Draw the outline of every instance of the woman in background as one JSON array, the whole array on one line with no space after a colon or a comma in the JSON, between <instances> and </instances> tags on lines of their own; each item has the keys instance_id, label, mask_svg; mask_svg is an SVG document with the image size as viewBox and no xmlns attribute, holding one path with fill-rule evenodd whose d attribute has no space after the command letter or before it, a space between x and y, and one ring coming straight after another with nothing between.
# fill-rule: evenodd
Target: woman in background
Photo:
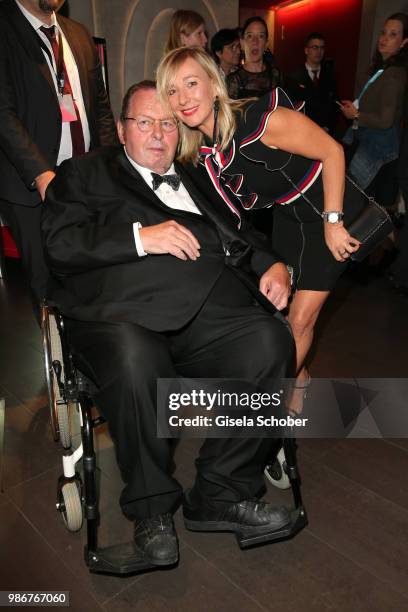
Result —
<instances>
[{"instance_id":1,"label":"woman in background","mask_svg":"<svg viewBox=\"0 0 408 612\"><path fill-rule=\"evenodd\" d=\"M368 79L355 102L343 99L341 109L345 117L353 121L353 125L346 132L343 141L348 147L348 172L362 188L377 201L392 212L398 195L398 161L399 156L404 95L407 80L408 38L408 15L404 13L395 13L386 20L377 42L377 46L370 69ZM396 256L395 237L392 233L368 260L352 268L356 278L366 283L369 273L382 274L387 268Z\"/></svg>"},{"instance_id":2,"label":"woman in background","mask_svg":"<svg viewBox=\"0 0 408 612\"><path fill-rule=\"evenodd\" d=\"M239 28L231 29L224 28L216 32L212 38L210 46L213 57L219 67L220 72L224 79L230 74L237 70L240 64L241 54Z\"/></svg>"},{"instance_id":3,"label":"woman in background","mask_svg":"<svg viewBox=\"0 0 408 612\"><path fill-rule=\"evenodd\" d=\"M408 40L408 15L399 12L390 16L386 21L377 42L377 47L369 73L369 77L359 96L354 102L342 100L341 109L345 117L353 121L353 126L348 129L343 140L353 151L348 169L350 174L363 189L365 189L385 206L392 206L397 196L398 186L396 169L399 152L400 128L406 79L408 47L404 47Z\"/></svg>"},{"instance_id":4,"label":"woman in background","mask_svg":"<svg viewBox=\"0 0 408 612\"><path fill-rule=\"evenodd\" d=\"M185 46L187 47L194 46L198 46L206 49L208 40L204 18L197 12L190 10L177 10L172 17L167 41L164 52L166 53L176 48Z\"/></svg>"},{"instance_id":5,"label":"woman in background","mask_svg":"<svg viewBox=\"0 0 408 612\"><path fill-rule=\"evenodd\" d=\"M241 46L244 57L244 64L236 71L227 78L227 87L230 98L235 99L240 99L252 97L260 97L275 87L281 84L282 78L280 71L273 65L273 57L271 53L268 49L268 30L266 22L261 17L255 16L246 20L242 29L241 36Z\"/></svg>"}]
</instances>

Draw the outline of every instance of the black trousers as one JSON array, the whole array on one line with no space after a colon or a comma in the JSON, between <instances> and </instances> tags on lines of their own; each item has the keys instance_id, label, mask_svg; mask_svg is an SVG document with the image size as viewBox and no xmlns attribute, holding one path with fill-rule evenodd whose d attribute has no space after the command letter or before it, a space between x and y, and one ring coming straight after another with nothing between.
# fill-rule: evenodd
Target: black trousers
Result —
<instances>
[{"instance_id":1,"label":"black trousers","mask_svg":"<svg viewBox=\"0 0 408 612\"><path fill-rule=\"evenodd\" d=\"M0 200L0 215L10 228L17 247L19 251L31 293L34 306L35 314L39 319L39 304L46 294L49 272L45 261L40 224L42 203L32 207L21 206Z\"/></svg>"},{"instance_id":2,"label":"black trousers","mask_svg":"<svg viewBox=\"0 0 408 612\"><path fill-rule=\"evenodd\" d=\"M293 363L294 345L289 328L281 315L273 316L255 303L247 288L226 268L197 316L183 329L174 333L158 333L130 323L107 323L67 321L68 334L78 366L95 381L98 391L95 397L96 404L107 420L115 446L117 459L125 484L120 501L123 512L131 521L175 510L180 503L182 492L181 486L171 474L173 461L171 440L158 438L156 432L156 378L197 377L242 377L255 382L270 377L284 377ZM272 440L247 439L205 439L196 462L197 475L193 491L209 503L228 505L264 492L263 470L271 451Z\"/></svg>"}]
</instances>

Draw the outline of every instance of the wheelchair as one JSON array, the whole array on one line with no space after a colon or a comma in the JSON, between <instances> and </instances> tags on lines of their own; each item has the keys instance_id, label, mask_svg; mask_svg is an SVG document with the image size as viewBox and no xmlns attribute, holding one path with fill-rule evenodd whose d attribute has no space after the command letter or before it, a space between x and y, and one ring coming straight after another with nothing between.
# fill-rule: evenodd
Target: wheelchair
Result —
<instances>
[{"instance_id":1,"label":"wheelchair","mask_svg":"<svg viewBox=\"0 0 408 612\"><path fill-rule=\"evenodd\" d=\"M123 575L143 571L154 567L145 561L130 542L103 548L98 547L97 536L99 517L96 477L96 457L94 447L93 430L106 421L102 416L92 417L92 410L94 403L92 398L93 384L75 367L68 343L63 317L44 301L41 311L41 323L43 344L45 375L49 402L51 431L55 441L60 442L63 448L62 464L63 473L58 480L56 508L61 514L66 527L71 532L80 531L85 518L87 525L87 540L84 550L85 562L91 572ZM78 415L81 432L81 441L77 448L73 448L70 423L75 414ZM83 478L76 469L76 464L82 460Z\"/></svg>"},{"instance_id":2,"label":"wheelchair","mask_svg":"<svg viewBox=\"0 0 408 612\"><path fill-rule=\"evenodd\" d=\"M102 416L93 416L92 411L94 404L92 394L95 390L94 384L76 368L69 345L63 317L57 310L44 302L41 314L45 375L49 402L51 431L55 442L60 442L63 449L62 461L63 473L58 480L56 508L61 514L66 527L71 532L80 531L85 518L87 526L87 540L84 549L85 562L91 572L122 575L140 572L158 567L147 563L135 548L132 542L102 548L98 546L97 536L99 520L98 498L96 480L96 456L94 446L93 429L106 422ZM285 438L280 453L281 467L284 471L285 481L292 489L294 504L291 514L291 523L279 530L272 533L253 536L240 534L236 534L239 546L243 549L263 543L291 538L307 525L307 516L302 503L299 477L296 463L295 440ZM74 449L71 433L71 419L77 414L80 425L80 444ZM82 478L75 466L82 460ZM277 487L283 471L281 475L274 473Z\"/></svg>"},{"instance_id":3,"label":"wheelchair","mask_svg":"<svg viewBox=\"0 0 408 612\"><path fill-rule=\"evenodd\" d=\"M284 449L282 445L278 452L275 459L268 463L265 468L264 471L265 478L274 486L279 489L285 490L291 488L291 482L288 473L288 467L287 463Z\"/></svg>"}]
</instances>

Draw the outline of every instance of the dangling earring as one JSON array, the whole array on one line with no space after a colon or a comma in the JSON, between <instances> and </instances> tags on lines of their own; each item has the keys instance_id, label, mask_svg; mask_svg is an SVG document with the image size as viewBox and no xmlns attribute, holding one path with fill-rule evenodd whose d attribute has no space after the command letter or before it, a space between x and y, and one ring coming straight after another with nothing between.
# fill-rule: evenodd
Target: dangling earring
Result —
<instances>
[{"instance_id":1,"label":"dangling earring","mask_svg":"<svg viewBox=\"0 0 408 612\"><path fill-rule=\"evenodd\" d=\"M213 139L213 149L215 152L215 150L217 146L218 120L218 116L220 104L218 96L216 96L214 100L213 106L214 114L214 118Z\"/></svg>"}]
</instances>

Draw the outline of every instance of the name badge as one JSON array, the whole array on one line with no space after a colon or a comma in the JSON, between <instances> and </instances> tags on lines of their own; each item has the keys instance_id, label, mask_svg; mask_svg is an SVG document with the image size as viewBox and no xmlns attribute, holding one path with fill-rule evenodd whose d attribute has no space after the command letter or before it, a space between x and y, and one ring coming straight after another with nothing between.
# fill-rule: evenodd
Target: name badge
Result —
<instances>
[{"instance_id":1,"label":"name badge","mask_svg":"<svg viewBox=\"0 0 408 612\"><path fill-rule=\"evenodd\" d=\"M75 108L73 99L71 94L64 94L60 102L60 108L63 122L72 122L77 120L77 114Z\"/></svg>"}]
</instances>

